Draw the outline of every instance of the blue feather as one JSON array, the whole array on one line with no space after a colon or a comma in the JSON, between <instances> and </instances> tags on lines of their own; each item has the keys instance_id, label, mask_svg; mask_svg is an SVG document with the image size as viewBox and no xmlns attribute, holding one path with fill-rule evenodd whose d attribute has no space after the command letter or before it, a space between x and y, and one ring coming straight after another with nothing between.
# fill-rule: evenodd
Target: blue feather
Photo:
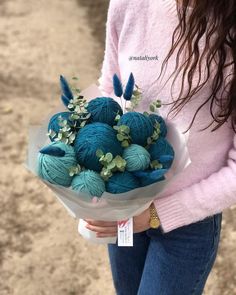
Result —
<instances>
[{"instance_id":1,"label":"blue feather","mask_svg":"<svg viewBox=\"0 0 236 295\"><path fill-rule=\"evenodd\" d=\"M127 101L131 100L131 96L132 97L135 84L135 82L133 74L131 73L128 80L125 90L124 95L123 95L125 100L129 100Z\"/></svg>"},{"instance_id":2,"label":"blue feather","mask_svg":"<svg viewBox=\"0 0 236 295\"><path fill-rule=\"evenodd\" d=\"M113 84L114 92L117 97L121 97L123 94L123 88L121 82L119 78L116 74L114 74L113 79Z\"/></svg>"},{"instance_id":3,"label":"blue feather","mask_svg":"<svg viewBox=\"0 0 236 295\"><path fill-rule=\"evenodd\" d=\"M164 174L169 170L167 169L157 169L159 170L155 170L139 171L133 172L134 175L139 178L147 178L151 180L157 180L164 176Z\"/></svg>"},{"instance_id":4,"label":"blue feather","mask_svg":"<svg viewBox=\"0 0 236 295\"><path fill-rule=\"evenodd\" d=\"M45 146L47 147L44 147L39 151L40 153L49 155L59 157L64 157L65 155L65 151L58 147L49 146Z\"/></svg>"},{"instance_id":5,"label":"blue feather","mask_svg":"<svg viewBox=\"0 0 236 295\"><path fill-rule=\"evenodd\" d=\"M61 96L61 99L64 105L67 107L70 101L63 93Z\"/></svg>"},{"instance_id":6,"label":"blue feather","mask_svg":"<svg viewBox=\"0 0 236 295\"><path fill-rule=\"evenodd\" d=\"M66 79L61 75L60 78L60 83L62 94L61 98L64 105L67 107L69 103L69 101L73 99L73 94Z\"/></svg>"}]
</instances>

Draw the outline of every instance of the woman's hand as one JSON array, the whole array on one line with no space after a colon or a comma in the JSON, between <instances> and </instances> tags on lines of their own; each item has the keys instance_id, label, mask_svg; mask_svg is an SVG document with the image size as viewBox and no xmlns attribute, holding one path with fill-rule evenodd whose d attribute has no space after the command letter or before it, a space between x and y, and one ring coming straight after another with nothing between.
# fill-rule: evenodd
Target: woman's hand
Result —
<instances>
[{"instance_id":1,"label":"woman's hand","mask_svg":"<svg viewBox=\"0 0 236 295\"><path fill-rule=\"evenodd\" d=\"M87 228L92 231L96 232L96 236L99 237L112 237L117 236L117 222L115 221L99 221L90 219L86 219L84 220L88 223L86 227ZM150 213L149 208L148 208L139 215L133 217L133 232L136 233L144 231L150 228L149 222L150 220Z\"/></svg>"}]
</instances>

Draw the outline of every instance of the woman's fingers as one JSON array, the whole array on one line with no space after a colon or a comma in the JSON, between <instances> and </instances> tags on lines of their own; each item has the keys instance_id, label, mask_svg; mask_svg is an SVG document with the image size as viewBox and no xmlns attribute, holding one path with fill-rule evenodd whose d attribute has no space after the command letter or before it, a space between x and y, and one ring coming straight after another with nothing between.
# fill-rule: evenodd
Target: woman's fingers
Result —
<instances>
[{"instance_id":1,"label":"woman's fingers","mask_svg":"<svg viewBox=\"0 0 236 295\"><path fill-rule=\"evenodd\" d=\"M84 219L88 224L96 226L108 227L113 226L117 226L117 222L115 221L101 221L88 219Z\"/></svg>"},{"instance_id":2,"label":"woman's fingers","mask_svg":"<svg viewBox=\"0 0 236 295\"><path fill-rule=\"evenodd\" d=\"M113 233L106 234L98 233L97 232L96 237L100 238L107 237L116 237L117 236L117 232L113 232Z\"/></svg>"},{"instance_id":3,"label":"woman's fingers","mask_svg":"<svg viewBox=\"0 0 236 295\"><path fill-rule=\"evenodd\" d=\"M92 231L99 233L109 234L114 233L118 232L117 231L117 227L115 226L107 226L105 227L90 225L91 224L87 224L86 227L87 228Z\"/></svg>"}]
</instances>

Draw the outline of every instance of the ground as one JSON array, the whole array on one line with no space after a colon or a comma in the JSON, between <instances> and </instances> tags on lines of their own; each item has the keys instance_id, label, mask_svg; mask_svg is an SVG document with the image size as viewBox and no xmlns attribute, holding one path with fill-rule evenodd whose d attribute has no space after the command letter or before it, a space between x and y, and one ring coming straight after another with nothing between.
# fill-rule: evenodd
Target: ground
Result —
<instances>
[{"instance_id":1,"label":"ground","mask_svg":"<svg viewBox=\"0 0 236 295\"><path fill-rule=\"evenodd\" d=\"M49 190L34 176L24 166L27 150L28 129L30 124L38 124L59 102L58 75L63 74L68 77L79 76L82 89L99 79L102 58L104 52L105 22L108 0L49 0L29 1L17 0L1 0L0 5L0 87L1 91L0 106L0 138L0 215L0 295L85 295L114 294L106 247L102 245L90 244L77 234L77 221L71 218ZM205 295L236 295L236 267L234 258L236 254L236 234L235 207L224 212L220 246L218 256L213 270L207 282Z\"/></svg>"}]
</instances>

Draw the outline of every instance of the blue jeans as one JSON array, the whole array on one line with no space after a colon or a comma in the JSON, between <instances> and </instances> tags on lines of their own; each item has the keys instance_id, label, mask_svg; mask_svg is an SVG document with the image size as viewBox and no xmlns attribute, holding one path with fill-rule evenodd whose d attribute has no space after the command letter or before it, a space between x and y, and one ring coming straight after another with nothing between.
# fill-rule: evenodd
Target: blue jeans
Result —
<instances>
[{"instance_id":1,"label":"blue jeans","mask_svg":"<svg viewBox=\"0 0 236 295\"><path fill-rule=\"evenodd\" d=\"M212 268L216 258L220 237L222 213L218 213L201 221L184 226L163 234L160 229L152 229L139 233L134 234L134 247L118 247L117 244L108 244L108 250L113 279L117 295L198 295L202 294L208 276Z\"/></svg>"}]
</instances>

